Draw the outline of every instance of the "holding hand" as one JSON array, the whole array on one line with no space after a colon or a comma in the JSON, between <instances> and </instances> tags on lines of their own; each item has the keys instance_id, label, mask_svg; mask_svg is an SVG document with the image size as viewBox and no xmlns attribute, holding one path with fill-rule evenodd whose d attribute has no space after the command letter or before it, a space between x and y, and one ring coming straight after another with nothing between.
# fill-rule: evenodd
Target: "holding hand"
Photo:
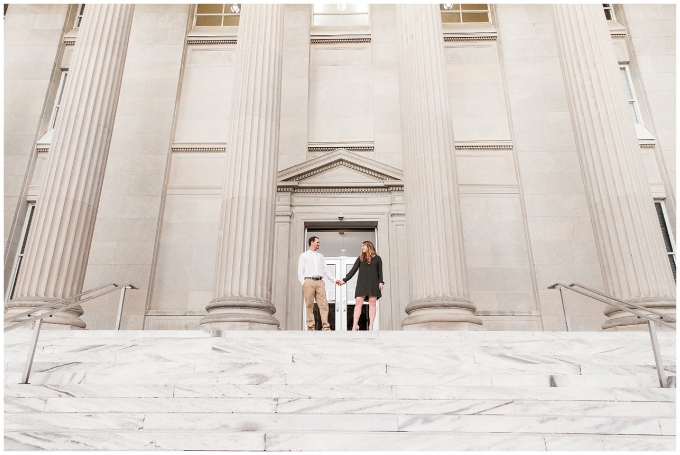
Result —
<instances>
[{"instance_id":1,"label":"holding hand","mask_svg":"<svg viewBox=\"0 0 680 455\"><path fill-rule=\"evenodd\" d=\"M336 279L336 282L335 280L336 285L341 286L345 283L342 280Z\"/></svg>"},{"instance_id":2,"label":"holding hand","mask_svg":"<svg viewBox=\"0 0 680 455\"><path fill-rule=\"evenodd\" d=\"M379 283L379 287L380 291L382 291L384 286L384 285L383 283Z\"/></svg>"}]
</instances>

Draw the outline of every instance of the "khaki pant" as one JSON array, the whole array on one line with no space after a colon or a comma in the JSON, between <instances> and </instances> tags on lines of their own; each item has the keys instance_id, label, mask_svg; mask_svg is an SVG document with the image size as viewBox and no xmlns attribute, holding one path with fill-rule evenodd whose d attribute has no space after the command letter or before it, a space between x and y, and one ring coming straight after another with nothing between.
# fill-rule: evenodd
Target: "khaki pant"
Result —
<instances>
[{"instance_id":1,"label":"khaki pant","mask_svg":"<svg viewBox=\"0 0 680 455\"><path fill-rule=\"evenodd\" d=\"M307 330L314 330L314 316L313 309L315 297L320 312L323 328L323 330L330 330L330 326L328 322L328 318L329 308L327 300L325 285L324 280L314 280L306 278L303 285L303 291L306 304L306 322Z\"/></svg>"}]
</instances>

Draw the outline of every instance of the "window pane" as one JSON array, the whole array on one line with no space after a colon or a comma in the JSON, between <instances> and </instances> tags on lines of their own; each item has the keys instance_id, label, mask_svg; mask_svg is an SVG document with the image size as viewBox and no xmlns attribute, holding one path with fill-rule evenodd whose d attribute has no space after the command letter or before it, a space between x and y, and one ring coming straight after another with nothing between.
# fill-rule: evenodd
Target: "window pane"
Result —
<instances>
[{"instance_id":1,"label":"window pane","mask_svg":"<svg viewBox=\"0 0 680 455\"><path fill-rule=\"evenodd\" d=\"M442 18L442 22L445 23L459 23L460 21L460 14L458 13L443 13L441 14Z\"/></svg>"},{"instance_id":2,"label":"window pane","mask_svg":"<svg viewBox=\"0 0 680 455\"><path fill-rule=\"evenodd\" d=\"M340 12L340 8L339 10L338 4L315 4L314 7L314 14L339 14Z\"/></svg>"},{"instance_id":3,"label":"window pane","mask_svg":"<svg viewBox=\"0 0 680 455\"><path fill-rule=\"evenodd\" d=\"M655 205L657 216L658 218L667 252L673 252L672 244L671 241L661 203L657 202L656 201Z\"/></svg>"},{"instance_id":4,"label":"window pane","mask_svg":"<svg viewBox=\"0 0 680 455\"><path fill-rule=\"evenodd\" d=\"M314 19L313 26L340 26L340 15L314 15Z\"/></svg>"},{"instance_id":5,"label":"window pane","mask_svg":"<svg viewBox=\"0 0 680 455\"><path fill-rule=\"evenodd\" d=\"M196 26L222 26L222 16L197 16L196 21Z\"/></svg>"},{"instance_id":6,"label":"window pane","mask_svg":"<svg viewBox=\"0 0 680 455\"><path fill-rule=\"evenodd\" d=\"M489 22L488 13L463 13L462 16L462 21L465 22Z\"/></svg>"},{"instance_id":7,"label":"window pane","mask_svg":"<svg viewBox=\"0 0 680 455\"><path fill-rule=\"evenodd\" d=\"M347 4L345 9L341 12L344 14L351 13L367 13L368 11L368 4Z\"/></svg>"},{"instance_id":8,"label":"window pane","mask_svg":"<svg viewBox=\"0 0 680 455\"><path fill-rule=\"evenodd\" d=\"M637 114L635 107L635 103L632 101L630 101L629 104L629 109L631 113L631 115L635 123L640 123Z\"/></svg>"},{"instance_id":9,"label":"window pane","mask_svg":"<svg viewBox=\"0 0 680 455\"><path fill-rule=\"evenodd\" d=\"M488 5L486 4L462 4L462 10L479 10L484 11L488 10Z\"/></svg>"},{"instance_id":10,"label":"window pane","mask_svg":"<svg viewBox=\"0 0 680 455\"><path fill-rule=\"evenodd\" d=\"M224 16L224 21L223 25L226 26L238 26L240 17L239 15L226 15L228 16Z\"/></svg>"},{"instance_id":11,"label":"window pane","mask_svg":"<svg viewBox=\"0 0 680 455\"><path fill-rule=\"evenodd\" d=\"M200 14L221 14L223 11L223 6L225 5L219 4L199 4L197 9L197 13Z\"/></svg>"},{"instance_id":12,"label":"window pane","mask_svg":"<svg viewBox=\"0 0 680 455\"><path fill-rule=\"evenodd\" d=\"M368 16L364 14L358 15L344 15L340 16L341 18L341 25L346 26L368 25Z\"/></svg>"},{"instance_id":13,"label":"window pane","mask_svg":"<svg viewBox=\"0 0 680 455\"><path fill-rule=\"evenodd\" d=\"M624 67L620 67L620 72L622 79L622 80L624 87L624 91L627 98L629 100L633 99L633 96L630 85L629 80L626 69Z\"/></svg>"},{"instance_id":14,"label":"window pane","mask_svg":"<svg viewBox=\"0 0 680 455\"><path fill-rule=\"evenodd\" d=\"M445 11L460 10L460 4L440 4L440 10Z\"/></svg>"}]
</instances>

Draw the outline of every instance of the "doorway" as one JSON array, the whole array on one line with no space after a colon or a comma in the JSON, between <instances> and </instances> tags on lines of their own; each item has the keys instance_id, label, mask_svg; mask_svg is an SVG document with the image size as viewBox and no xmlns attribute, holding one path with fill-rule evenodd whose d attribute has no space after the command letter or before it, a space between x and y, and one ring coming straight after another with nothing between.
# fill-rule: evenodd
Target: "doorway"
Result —
<instances>
[{"instance_id":1,"label":"doorway","mask_svg":"<svg viewBox=\"0 0 680 455\"><path fill-rule=\"evenodd\" d=\"M308 239L313 236L319 237L321 244L319 252L324 255L328 267L332 275L339 279L344 278L354 264L361 251L362 242L367 240L372 242L376 247L376 228L333 229L329 228L307 228L305 234L305 250L308 245ZM338 286L324 277L323 280L325 284L329 308L329 324L332 331L351 331L353 323L353 317L355 305L355 297L354 293L358 276L358 272L350 281L343 286ZM361 316L359 320L359 330L369 330L368 300L362 306ZM315 330L322 330L322 324L319 310L315 301L314 308ZM380 305L378 300L376 306L376 315L374 323L374 330L379 330ZM306 306L303 301L303 331L306 318Z\"/></svg>"}]
</instances>

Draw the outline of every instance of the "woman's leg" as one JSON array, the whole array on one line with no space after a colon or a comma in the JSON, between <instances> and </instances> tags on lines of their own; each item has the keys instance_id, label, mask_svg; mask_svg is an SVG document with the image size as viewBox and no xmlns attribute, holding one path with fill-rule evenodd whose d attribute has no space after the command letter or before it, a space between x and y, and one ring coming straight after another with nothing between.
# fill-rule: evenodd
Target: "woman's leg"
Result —
<instances>
[{"instance_id":1,"label":"woman's leg","mask_svg":"<svg viewBox=\"0 0 680 455\"><path fill-rule=\"evenodd\" d=\"M358 322L360 318L361 314L362 307L364 300L365 296L363 296L356 297L354 312L353 317L353 326L352 330L355 331L355 330L359 330Z\"/></svg>"},{"instance_id":2,"label":"woman's leg","mask_svg":"<svg viewBox=\"0 0 680 455\"><path fill-rule=\"evenodd\" d=\"M376 306L377 296L369 296L369 327L368 331L372 331L376 314Z\"/></svg>"}]
</instances>

